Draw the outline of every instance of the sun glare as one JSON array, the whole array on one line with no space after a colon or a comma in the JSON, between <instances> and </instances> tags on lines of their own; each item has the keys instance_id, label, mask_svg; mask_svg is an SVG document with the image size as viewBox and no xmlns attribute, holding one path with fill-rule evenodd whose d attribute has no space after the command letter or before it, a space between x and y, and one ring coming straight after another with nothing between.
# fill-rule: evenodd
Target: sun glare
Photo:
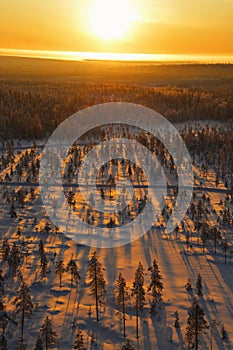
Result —
<instances>
[{"instance_id":1,"label":"sun glare","mask_svg":"<svg viewBox=\"0 0 233 350\"><path fill-rule=\"evenodd\" d=\"M91 10L90 19L90 24L92 32L94 32L95 35L104 40L115 40L124 38L129 32L131 28L132 22L135 18L135 14L129 1L125 0L95 0L94 4Z\"/></svg>"}]
</instances>

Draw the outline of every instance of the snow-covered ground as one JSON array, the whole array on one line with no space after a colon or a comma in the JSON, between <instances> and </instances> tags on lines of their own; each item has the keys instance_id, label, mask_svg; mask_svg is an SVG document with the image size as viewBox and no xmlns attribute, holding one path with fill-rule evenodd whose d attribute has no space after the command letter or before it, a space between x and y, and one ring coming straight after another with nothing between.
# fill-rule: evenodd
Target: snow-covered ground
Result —
<instances>
[{"instance_id":1,"label":"snow-covered ground","mask_svg":"<svg viewBox=\"0 0 233 350\"><path fill-rule=\"evenodd\" d=\"M16 151L11 181L6 184L0 182L0 217L1 249L3 240L7 238L10 245L14 242L19 246L25 240L24 256L28 250L29 256L21 260L20 271L15 278L5 278L5 293L3 300L10 315L14 308L13 301L20 283L21 275L30 288L33 302L36 306L31 319L25 319L25 339L29 350L33 349L41 326L46 316L51 317L55 330L58 334L57 343L53 348L65 350L73 349L74 338L79 326L83 332L85 348L90 349L119 350L125 342L122 326L122 315L114 299L114 284L121 271L130 290L139 261L143 264L145 271L145 292L150 282L150 275L148 268L156 258L163 278L164 287L162 304L156 315L150 315L150 295L146 291L146 305L140 313L139 332L140 338L136 340L136 318L132 298L126 303L126 338L134 344L135 349L148 350L167 350L187 348L184 342L187 324L188 310L196 293L195 285L198 274L201 274L203 281L203 296L198 297L209 324L216 319L216 324L212 330L212 349L233 349L233 264L229 250L227 256L227 264L225 264L222 248L218 245L216 254L212 242L208 242L203 253L202 242L198 242L191 215L186 215L184 222L186 229L190 231L190 250L186 250L186 235L181 228L177 235L165 235L159 223L137 240L127 245L110 249L97 249L97 255L103 267L107 293L105 303L101 308L100 320L97 324L95 317L95 301L91 295L87 273L89 256L95 249L80 244L67 238L51 225L46 234L46 224L49 219L46 214L40 198L39 187L35 187L35 199L31 198L30 191L31 185L24 187L27 174L23 172L19 180L16 175L16 166L26 150L21 149L18 155ZM205 193L210 199L208 220L211 227L217 226L217 216L221 216L220 212L223 208L219 201L225 199L225 193L217 191L220 189L226 190L222 183L215 191L214 176L210 171L207 177L201 179L204 190L195 188L196 202ZM82 277L78 289L70 284L70 274L65 271L60 289L59 280L55 273L57 263L62 260L67 264L73 255ZM11 218L10 212L12 191L17 192L20 188L27 188L28 192L22 207L15 201L16 218ZM49 275L44 279L40 274L39 239L43 239L48 260ZM19 328L11 323L6 333L10 349L16 350L20 332ZM199 349L210 349L211 337L211 329L201 338ZM1 169L0 176L3 181L11 169L9 164ZM232 228L222 228L222 234L228 237L230 243L232 240ZM185 285L189 277L192 282L194 294L186 292ZM228 340L221 339L221 329L223 324L228 334ZM196 177L195 185L200 186L199 171L198 165L194 170ZM180 328L174 327L176 309L180 318ZM4 276L7 272L7 263L1 260L0 266ZM16 235L18 226L22 231L20 238ZM168 198L170 204L172 198Z\"/></svg>"}]
</instances>

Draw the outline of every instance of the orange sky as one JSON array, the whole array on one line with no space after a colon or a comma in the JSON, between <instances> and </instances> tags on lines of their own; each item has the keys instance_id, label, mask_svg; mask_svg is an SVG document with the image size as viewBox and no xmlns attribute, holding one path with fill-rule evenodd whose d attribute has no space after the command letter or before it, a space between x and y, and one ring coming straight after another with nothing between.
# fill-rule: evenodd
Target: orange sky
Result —
<instances>
[{"instance_id":1,"label":"orange sky","mask_svg":"<svg viewBox=\"0 0 233 350\"><path fill-rule=\"evenodd\" d=\"M120 39L107 41L97 37L91 29L90 16L94 2L99 0L33 0L7 0L0 3L0 48L34 49L45 50L84 51L124 52L141 53L193 54L233 55L233 0L197 0L193 1L183 0L131 0L131 7L136 15L131 24L131 28L127 34ZM124 8L119 10L124 12Z\"/></svg>"}]
</instances>

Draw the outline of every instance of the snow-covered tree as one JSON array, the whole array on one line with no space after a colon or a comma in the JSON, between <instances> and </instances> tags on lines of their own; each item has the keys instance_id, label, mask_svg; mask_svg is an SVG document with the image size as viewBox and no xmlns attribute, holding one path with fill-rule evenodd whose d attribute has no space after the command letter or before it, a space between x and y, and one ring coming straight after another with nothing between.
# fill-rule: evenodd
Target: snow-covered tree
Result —
<instances>
[{"instance_id":1,"label":"snow-covered tree","mask_svg":"<svg viewBox=\"0 0 233 350\"><path fill-rule=\"evenodd\" d=\"M40 334L37 338L37 339L34 350L43 350L44 349L42 340L40 336Z\"/></svg>"},{"instance_id":2,"label":"snow-covered tree","mask_svg":"<svg viewBox=\"0 0 233 350\"><path fill-rule=\"evenodd\" d=\"M23 342L24 344L24 329L25 319L27 318L31 318L32 314L33 306L32 300L31 299L30 290L24 281L22 281L17 293L18 294L13 302L14 306L15 304L15 309L14 313L16 316L20 314L21 316L20 323L21 321L21 332L20 339L21 349L25 348L24 347Z\"/></svg>"},{"instance_id":3,"label":"snow-covered tree","mask_svg":"<svg viewBox=\"0 0 233 350\"><path fill-rule=\"evenodd\" d=\"M123 336L126 337L126 327L125 323L126 319L125 314L125 302L128 297L126 282L124 278L120 272L117 281L116 279L115 295L116 303L122 308L123 322Z\"/></svg>"},{"instance_id":4,"label":"snow-covered tree","mask_svg":"<svg viewBox=\"0 0 233 350\"><path fill-rule=\"evenodd\" d=\"M191 307L188 312L188 315L186 331L186 341L189 347L193 347L197 350L198 350L199 340L200 336L206 333L206 331L209 327L206 320L205 319L205 314L203 310L199 304L197 299L195 298Z\"/></svg>"},{"instance_id":5,"label":"snow-covered tree","mask_svg":"<svg viewBox=\"0 0 233 350\"><path fill-rule=\"evenodd\" d=\"M136 312L136 334L137 340L139 337L139 329L138 331L139 325L139 313L140 309L142 312L145 303L145 299L144 282L144 270L143 266L140 261L139 264L135 273L135 276L132 289L132 295L135 299L134 307Z\"/></svg>"},{"instance_id":6,"label":"snow-covered tree","mask_svg":"<svg viewBox=\"0 0 233 350\"><path fill-rule=\"evenodd\" d=\"M200 274L199 273L197 278L196 285L198 295L203 295L203 289L202 282L202 278Z\"/></svg>"},{"instance_id":7,"label":"snow-covered tree","mask_svg":"<svg viewBox=\"0 0 233 350\"><path fill-rule=\"evenodd\" d=\"M152 291L151 292L153 299L152 301L151 312L153 315L156 311L156 303L162 299L162 291L164 287L162 281L162 277L159 270L156 260L154 260L152 266L147 269L151 272L151 282L148 288L148 292Z\"/></svg>"},{"instance_id":8,"label":"snow-covered tree","mask_svg":"<svg viewBox=\"0 0 233 350\"><path fill-rule=\"evenodd\" d=\"M44 341L45 345L45 349L47 350L53 346L56 342L57 335L55 331L53 329L53 325L51 319L47 316L43 323L41 329L40 327L41 336Z\"/></svg>"},{"instance_id":9,"label":"snow-covered tree","mask_svg":"<svg viewBox=\"0 0 233 350\"><path fill-rule=\"evenodd\" d=\"M0 350L8 350L8 345L7 340L4 334L0 334Z\"/></svg>"},{"instance_id":10,"label":"snow-covered tree","mask_svg":"<svg viewBox=\"0 0 233 350\"><path fill-rule=\"evenodd\" d=\"M105 295L106 292L105 287L106 283L104 278L102 266L98 260L96 252L93 252L93 253L89 261L88 272L90 280L90 287L92 294L95 298L96 306L96 315L97 323L99 320L99 304L103 303L103 299Z\"/></svg>"},{"instance_id":11,"label":"snow-covered tree","mask_svg":"<svg viewBox=\"0 0 233 350\"><path fill-rule=\"evenodd\" d=\"M62 286L62 277L65 271L66 271L63 261L62 260L60 261L59 262L56 269L56 274L59 278L59 285L61 289Z\"/></svg>"},{"instance_id":12,"label":"snow-covered tree","mask_svg":"<svg viewBox=\"0 0 233 350\"><path fill-rule=\"evenodd\" d=\"M74 345L74 349L81 350L86 350L86 348L84 346L84 340L83 336L82 331L78 328L75 338Z\"/></svg>"}]
</instances>

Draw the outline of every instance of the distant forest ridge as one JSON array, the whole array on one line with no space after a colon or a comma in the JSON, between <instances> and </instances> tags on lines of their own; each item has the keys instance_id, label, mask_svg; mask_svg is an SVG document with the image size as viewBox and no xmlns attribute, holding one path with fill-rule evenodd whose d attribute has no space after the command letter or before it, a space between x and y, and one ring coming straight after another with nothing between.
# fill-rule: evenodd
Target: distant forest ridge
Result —
<instances>
[{"instance_id":1,"label":"distant forest ridge","mask_svg":"<svg viewBox=\"0 0 233 350\"><path fill-rule=\"evenodd\" d=\"M15 78L36 80L41 79L69 80L105 83L121 83L158 85L169 82L174 82L192 79L198 80L233 79L233 64L197 64L191 63L187 64L183 63L181 64L142 62L134 62L94 61L72 61L45 59L16 57L8 57L0 56L0 78Z\"/></svg>"},{"instance_id":2,"label":"distant forest ridge","mask_svg":"<svg viewBox=\"0 0 233 350\"><path fill-rule=\"evenodd\" d=\"M161 87L149 87L134 85L102 83L58 82L22 82L9 80L11 81L1 81L0 92L0 138L5 140L14 138L19 139L39 139L49 136L61 122L74 113L84 108L97 104L108 102L130 102L146 106L155 110L162 114L172 122L181 122L193 120L198 120L231 121L233 116L233 82L225 84L213 85L202 87L198 86L174 86L170 85Z\"/></svg>"}]
</instances>

